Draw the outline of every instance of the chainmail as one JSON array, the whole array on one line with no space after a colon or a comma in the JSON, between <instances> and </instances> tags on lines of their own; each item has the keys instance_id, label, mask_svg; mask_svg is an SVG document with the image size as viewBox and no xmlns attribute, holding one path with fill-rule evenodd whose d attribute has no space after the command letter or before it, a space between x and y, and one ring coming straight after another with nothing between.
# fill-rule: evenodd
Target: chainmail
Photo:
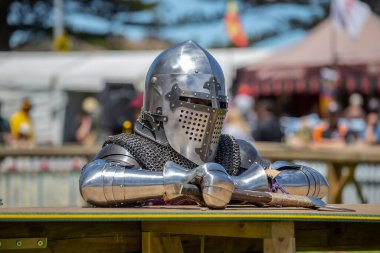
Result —
<instances>
[{"instance_id":1,"label":"chainmail","mask_svg":"<svg viewBox=\"0 0 380 253\"><path fill-rule=\"evenodd\" d=\"M154 171L162 171L165 163L168 161L172 161L188 169L192 169L198 166L197 165L181 155L169 146L162 145L144 137L136 134L131 135L123 134L111 136L105 141L104 145L111 144L115 144L123 147L129 151L144 169ZM228 135L221 135L216 157L215 162L221 164L229 174L236 175L240 166L240 154L239 147L234 138Z\"/></svg>"},{"instance_id":2,"label":"chainmail","mask_svg":"<svg viewBox=\"0 0 380 253\"><path fill-rule=\"evenodd\" d=\"M216 162L223 165L224 167L230 175L236 176L239 170L241 161L240 158L240 151L239 146L233 136L229 135L222 134L220 137L217 152L215 159Z\"/></svg>"}]
</instances>

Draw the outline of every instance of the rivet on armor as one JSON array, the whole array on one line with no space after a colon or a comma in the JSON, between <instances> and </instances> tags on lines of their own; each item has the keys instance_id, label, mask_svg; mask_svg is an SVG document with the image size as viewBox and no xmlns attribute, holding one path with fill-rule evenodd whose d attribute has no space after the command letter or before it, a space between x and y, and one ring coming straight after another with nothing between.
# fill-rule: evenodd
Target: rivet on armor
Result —
<instances>
[{"instance_id":1,"label":"rivet on armor","mask_svg":"<svg viewBox=\"0 0 380 253\"><path fill-rule=\"evenodd\" d=\"M38 246L42 247L44 243L43 242L42 240L39 240L37 243Z\"/></svg>"},{"instance_id":2,"label":"rivet on armor","mask_svg":"<svg viewBox=\"0 0 380 253\"><path fill-rule=\"evenodd\" d=\"M183 105L183 102L181 102L180 105Z\"/></svg>"},{"instance_id":3,"label":"rivet on armor","mask_svg":"<svg viewBox=\"0 0 380 253\"><path fill-rule=\"evenodd\" d=\"M209 96L210 95L206 95L207 99Z\"/></svg>"},{"instance_id":4,"label":"rivet on armor","mask_svg":"<svg viewBox=\"0 0 380 253\"><path fill-rule=\"evenodd\" d=\"M214 96L212 96L212 99L214 99Z\"/></svg>"},{"instance_id":5,"label":"rivet on armor","mask_svg":"<svg viewBox=\"0 0 380 253\"><path fill-rule=\"evenodd\" d=\"M157 77L152 77L151 82L153 84L155 84L157 81Z\"/></svg>"},{"instance_id":6,"label":"rivet on armor","mask_svg":"<svg viewBox=\"0 0 380 253\"><path fill-rule=\"evenodd\" d=\"M196 105L194 105L193 108L196 108Z\"/></svg>"},{"instance_id":7,"label":"rivet on armor","mask_svg":"<svg viewBox=\"0 0 380 253\"><path fill-rule=\"evenodd\" d=\"M195 96L197 96L197 93L194 93Z\"/></svg>"},{"instance_id":8,"label":"rivet on armor","mask_svg":"<svg viewBox=\"0 0 380 253\"><path fill-rule=\"evenodd\" d=\"M170 93L168 96L169 97L171 97Z\"/></svg>"},{"instance_id":9,"label":"rivet on armor","mask_svg":"<svg viewBox=\"0 0 380 253\"><path fill-rule=\"evenodd\" d=\"M199 72L197 68L195 71L195 73L198 73Z\"/></svg>"}]
</instances>

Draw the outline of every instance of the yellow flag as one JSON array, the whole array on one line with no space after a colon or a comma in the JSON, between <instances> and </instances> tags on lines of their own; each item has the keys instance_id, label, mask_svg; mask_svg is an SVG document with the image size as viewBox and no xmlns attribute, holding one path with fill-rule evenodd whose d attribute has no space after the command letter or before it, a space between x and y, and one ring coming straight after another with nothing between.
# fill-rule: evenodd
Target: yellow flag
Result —
<instances>
[{"instance_id":1,"label":"yellow flag","mask_svg":"<svg viewBox=\"0 0 380 253\"><path fill-rule=\"evenodd\" d=\"M54 51L65 52L70 51L72 48L72 44L66 32L63 32L62 34L54 39L53 45L53 49Z\"/></svg>"}]
</instances>

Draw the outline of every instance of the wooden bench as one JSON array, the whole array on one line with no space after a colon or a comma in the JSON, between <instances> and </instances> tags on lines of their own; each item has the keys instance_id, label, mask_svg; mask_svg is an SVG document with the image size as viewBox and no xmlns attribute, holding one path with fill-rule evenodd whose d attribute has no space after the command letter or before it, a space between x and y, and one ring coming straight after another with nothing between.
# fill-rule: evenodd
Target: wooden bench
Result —
<instances>
[{"instance_id":1,"label":"wooden bench","mask_svg":"<svg viewBox=\"0 0 380 253\"><path fill-rule=\"evenodd\" d=\"M12 249L23 249L28 252L166 252L293 252L300 250L379 250L378 230L380 219L380 205L360 204L362 205L337 205L341 207L354 209L356 212L340 212L328 210L315 210L299 208L260 208L249 206L230 206L224 210L212 210L195 206L160 206L133 208L82 208L78 207L66 208L0 208L0 252L19 252Z\"/></svg>"}]
</instances>

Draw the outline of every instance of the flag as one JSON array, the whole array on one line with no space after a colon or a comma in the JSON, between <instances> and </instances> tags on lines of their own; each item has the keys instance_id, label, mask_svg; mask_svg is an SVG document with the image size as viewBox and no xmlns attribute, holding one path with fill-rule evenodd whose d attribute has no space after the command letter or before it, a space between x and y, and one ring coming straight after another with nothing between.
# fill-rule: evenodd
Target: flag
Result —
<instances>
[{"instance_id":1,"label":"flag","mask_svg":"<svg viewBox=\"0 0 380 253\"><path fill-rule=\"evenodd\" d=\"M365 22L369 17L371 12L367 4L358 0L331 0L331 6L332 22L335 27L343 29L347 32L349 36L353 38L357 38L360 34L362 29Z\"/></svg>"},{"instance_id":2,"label":"flag","mask_svg":"<svg viewBox=\"0 0 380 253\"><path fill-rule=\"evenodd\" d=\"M226 30L229 37L232 42L238 47L247 47L248 45L248 40L244 32L242 25L241 25L238 13L238 6L236 1L228 1L227 3L227 7L225 16L225 20Z\"/></svg>"}]
</instances>

